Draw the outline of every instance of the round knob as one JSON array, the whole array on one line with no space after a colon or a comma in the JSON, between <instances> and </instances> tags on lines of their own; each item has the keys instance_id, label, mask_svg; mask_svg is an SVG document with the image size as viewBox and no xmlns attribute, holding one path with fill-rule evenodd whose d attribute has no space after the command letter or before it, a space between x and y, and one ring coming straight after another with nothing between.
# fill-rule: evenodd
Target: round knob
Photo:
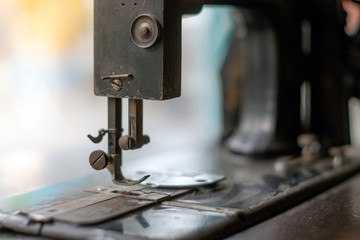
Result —
<instances>
[{"instance_id":1,"label":"round knob","mask_svg":"<svg viewBox=\"0 0 360 240\"><path fill-rule=\"evenodd\" d=\"M110 157L104 151L98 150L93 152L92 152L89 158L90 165L96 170L101 170L105 168L107 168L106 167L110 161Z\"/></svg>"},{"instance_id":2,"label":"round knob","mask_svg":"<svg viewBox=\"0 0 360 240\"><path fill-rule=\"evenodd\" d=\"M136 17L131 26L131 36L133 43L137 46L141 48L148 48L154 45L158 39L160 35L161 26L160 25L158 21L155 17L148 15L144 14L137 17Z\"/></svg>"}]
</instances>

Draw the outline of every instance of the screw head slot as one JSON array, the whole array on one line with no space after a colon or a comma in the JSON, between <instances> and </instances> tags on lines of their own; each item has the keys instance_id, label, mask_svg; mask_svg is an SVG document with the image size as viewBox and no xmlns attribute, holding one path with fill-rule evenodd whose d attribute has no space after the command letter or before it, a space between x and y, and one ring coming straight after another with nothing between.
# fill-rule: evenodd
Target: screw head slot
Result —
<instances>
[{"instance_id":1,"label":"screw head slot","mask_svg":"<svg viewBox=\"0 0 360 240\"><path fill-rule=\"evenodd\" d=\"M109 162L109 158L106 153L100 150L98 150L93 152L92 152L89 158L89 162L92 167L96 170L100 170L105 169Z\"/></svg>"}]
</instances>

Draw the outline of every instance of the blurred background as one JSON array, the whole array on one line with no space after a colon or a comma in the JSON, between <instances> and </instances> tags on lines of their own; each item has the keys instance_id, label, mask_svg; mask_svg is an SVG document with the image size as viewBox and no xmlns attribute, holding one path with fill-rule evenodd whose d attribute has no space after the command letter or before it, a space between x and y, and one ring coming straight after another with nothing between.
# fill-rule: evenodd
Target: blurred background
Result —
<instances>
[{"instance_id":1,"label":"blurred background","mask_svg":"<svg viewBox=\"0 0 360 240\"><path fill-rule=\"evenodd\" d=\"M97 173L89 166L88 157L93 150L99 149L106 150L107 140L98 145L94 144L86 137L88 133L96 136L98 129L107 127L107 98L93 96L93 0L0 0L0 197L25 191L69 179ZM220 71L236 24L233 15L234 9L230 7L215 7L207 6L199 15L183 18L182 97L164 102L144 101L144 133L150 135L151 143L138 150L124 153L124 166L130 166L135 159L153 156L162 151L174 148L183 149L184 157L189 146L199 142L218 142L221 131L221 104ZM348 25L344 28L349 35L354 34L360 23L360 8L348 0L344 0L344 6L348 12ZM360 145L360 124L356 124L360 111L360 102L356 99L350 99L352 139L356 145ZM127 101L124 101L124 133L127 133Z\"/></svg>"},{"instance_id":2,"label":"blurred background","mask_svg":"<svg viewBox=\"0 0 360 240\"><path fill-rule=\"evenodd\" d=\"M93 150L100 149L106 150L107 142L95 145L87 138L87 134L96 135L99 128L107 128L107 99L93 96L93 0L0 0L0 197L21 192L68 179L95 173L88 163L88 156ZM231 13L234 9L224 7L215 9L207 6L199 16L183 18L183 89L181 98L164 102L145 101L144 106L144 132L151 137L151 143L139 150L124 153L125 165L130 164L133 159L149 156L163 150L181 146L185 152L187 146L199 141L217 141L220 134L221 124L220 78L219 74L235 24ZM126 116L124 116L124 132L127 132ZM124 100L124 115L128 109ZM210 26L218 30L213 32Z\"/></svg>"}]
</instances>

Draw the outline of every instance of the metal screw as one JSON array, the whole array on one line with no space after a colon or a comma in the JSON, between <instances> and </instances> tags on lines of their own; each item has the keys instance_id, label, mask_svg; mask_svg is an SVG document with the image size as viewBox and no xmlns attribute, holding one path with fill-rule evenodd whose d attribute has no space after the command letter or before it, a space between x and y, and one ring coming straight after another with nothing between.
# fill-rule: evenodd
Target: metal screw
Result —
<instances>
[{"instance_id":1,"label":"metal screw","mask_svg":"<svg viewBox=\"0 0 360 240\"><path fill-rule=\"evenodd\" d=\"M141 38L146 38L149 34L150 36L151 31L150 30L150 25L148 23L144 22L145 23L141 23L141 25L139 27L139 34Z\"/></svg>"},{"instance_id":2,"label":"metal screw","mask_svg":"<svg viewBox=\"0 0 360 240\"><path fill-rule=\"evenodd\" d=\"M122 90L123 84L121 80L119 79L115 79L111 81L111 84L114 90L118 91Z\"/></svg>"},{"instance_id":3,"label":"metal screw","mask_svg":"<svg viewBox=\"0 0 360 240\"><path fill-rule=\"evenodd\" d=\"M311 133L307 134L303 134L299 135L298 139L298 143L299 147L304 148L302 147L308 146L312 143L318 140L317 136L314 134L310 134Z\"/></svg>"},{"instance_id":4,"label":"metal screw","mask_svg":"<svg viewBox=\"0 0 360 240\"><path fill-rule=\"evenodd\" d=\"M96 170L100 170L105 169L109 162L109 156L104 152L100 150L98 150L93 152L92 152L89 158L90 165Z\"/></svg>"},{"instance_id":5,"label":"metal screw","mask_svg":"<svg viewBox=\"0 0 360 240\"><path fill-rule=\"evenodd\" d=\"M133 148L135 144L135 142L133 138L129 136L124 136L120 137L119 141L119 145L121 149L126 150L133 149Z\"/></svg>"}]
</instances>

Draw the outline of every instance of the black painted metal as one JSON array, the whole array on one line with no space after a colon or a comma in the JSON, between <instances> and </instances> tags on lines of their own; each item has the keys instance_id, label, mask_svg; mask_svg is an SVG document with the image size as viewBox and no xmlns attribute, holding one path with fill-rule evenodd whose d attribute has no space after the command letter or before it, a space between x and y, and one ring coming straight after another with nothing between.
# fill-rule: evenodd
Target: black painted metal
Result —
<instances>
[{"instance_id":1,"label":"black painted metal","mask_svg":"<svg viewBox=\"0 0 360 240\"><path fill-rule=\"evenodd\" d=\"M222 72L232 71L239 74L234 76L229 73L223 76L223 80L224 92L224 109L229 109L237 105L238 110L226 111L224 117L226 123L231 122L232 126L223 135L229 135L225 145L234 152L245 154L262 154L272 152L295 152L297 148L296 143L297 137L301 131L300 122L300 77L295 74L289 79L288 71L300 72L300 67L297 62L301 55L299 40L296 38L300 29L300 21L296 18L284 19L284 22L290 21L293 28L289 29L282 23L277 23L278 18L267 12L251 11L240 10L238 20L239 24L238 31L234 33L234 37L227 61ZM288 69L285 64L290 65L292 69ZM295 56L289 57L290 52ZM239 115L234 117L235 112Z\"/></svg>"},{"instance_id":2,"label":"black painted metal","mask_svg":"<svg viewBox=\"0 0 360 240\"><path fill-rule=\"evenodd\" d=\"M344 31L345 17L342 6L336 1L317 0L312 2L312 7L308 9L309 18L312 28L312 36L311 40L312 50L310 62L311 66L309 75L311 87L311 117L311 131L317 134L320 138L325 149L332 146L348 144L350 142L348 108L348 104L349 94L345 86L344 72L346 61L346 44L345 40L346 36ZM320 17L319 11L323 12Z\"/></svg>"},{"instance_id":3,"label":"black painted metal","mask_svg":"<svg viewBox=\"0 0 360 240\"><path fill-rule=\"evenodd\" d=\"M168 0L146 1L139 1L125 0L121 1L105 0L95 0L95 7L95 94L97 95L110 97L140 99L162 100L180 96L181 46L181 9L178 1ZM143 48L136 45L132 40L132 25L135 19L141 14L146 14L157 21L159 26L159 37L154 44L147 48ZM128 78L117 78L111 76L125 74L132 75Z\"/></svg>"},{"instance_id":4,"label":"black painted metal","mask_svg":"<svg viewBox=\"0 0 360 240\"><path fill-rule=\"evenodd\" d=\"M360 235L359 207L360 199L359 200L360 192L359 184L360 182L360 175L357 176L326 192L300 205L277 216L229 238L229 240L262 239L272 239L281 240L290 239L297 240L304 239L315 240L332 239L336 240L359 239Z\"/></svg>"}]
</instances>

